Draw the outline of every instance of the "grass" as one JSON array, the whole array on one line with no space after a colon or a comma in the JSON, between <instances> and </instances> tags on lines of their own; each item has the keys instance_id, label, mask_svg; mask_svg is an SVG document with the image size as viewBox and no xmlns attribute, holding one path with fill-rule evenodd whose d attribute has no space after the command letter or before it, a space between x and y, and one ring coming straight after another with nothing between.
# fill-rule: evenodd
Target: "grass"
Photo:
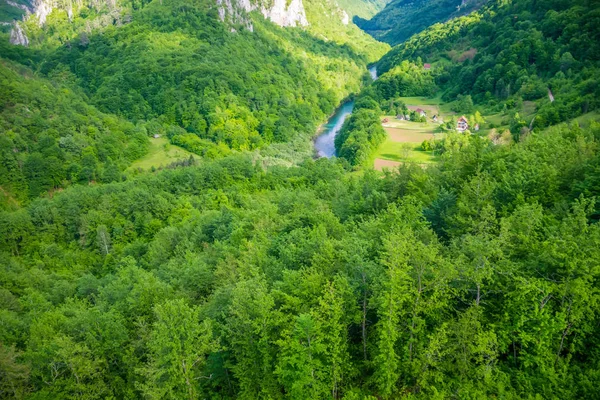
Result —
<instances>
[{"instance_id":1,"label":"grass","mask_svg":"<svg viewBox=\"0 0 600 400\"><path fill-rule=\"evenodd\" d=\"M386 164L383 160L394 163L405 163L430 164L439 161L439 156L434 155L432 151L424 151L421 147L422 142L435 137L437 139L441 137L441 134L434 134L440 123L429 120L425 123L399 120L394 116L382 116L381 119L387 118L388 122L383 125L388 134L388 138L378 149L375 155L375 168L379 169ZM443 120L447 121L456 114L451 109L451 104L442 102L440 96L432 98L422 97L404 97L400 98L410 109L421 108L427 111L428 117L432 117L435 113Z\"/></svg>"},{"instance_id":2,"label":"grass","mask_svg":"<svg viewBox=\"0 0 600 400\"><path fill-rule=\"evenodd\" d=\"M192 153L178 146L173 145L169 143L168 139L160 137L162 138L150 138L150 147L148 153L140 159L135 161L127 170L134 170L139 168L143 170L147 170L153 167L157 168L166 166L178 160L188 159Z\"/></svg>"},{"instance_id":3,"label":"grass","mask_svg":"<svg viewBox=\"0 0 600 400\"><path fill-rule=\"evenodd\" d=\"M379 148L375 156L375 158L400 162L412 162L420 164L438 162L439 157L434 155L432 151L425 152L421 147L421 143L404 143L396 142L388 138Z\"/></svg>"},{"instance_id":4,"label":"grass","mask_svg":"<svg viewBox=\"0 0 600 400\"><path fill-rule=\"evenodd\" d=\"M441 136L442 135L434 133L439 124L429 121L425 123L398 120L391 116L385 116L381 118L387 118L388 122L384 128L388 132L388 137L384 143L378 148L374 158L384 160L404 163L408 162L422 164L435 163L439 158L432 153L424 151L421 147L422 141ZM415 101L411 101L408 105L414 105Z\"/></svg>"},{"instance_id":5,"label":"grass","mask_svg":"<svg viewBox=\"0 0 600 400\"><path fill-rule=\"evenodd\" d=\"M400 99L408 106L434 106L443 118L448 119L457 113L451 110L452 103L446 103L441 100L441 93L434 97L401 97ZM426 109L425 107L422 108Z\"/></svg>"},{"instance_id":6,"label":"grass","mask_svg":"<svg viewBox=\"0 0 600 400\"><path fill-rule=\"evenodd\" d=\"M573 118L573 122L577 122L580 126L584 127L589 126L591 122L600 122L600 112L596 111L594 111L582 115L574 119Z\"/></svg>"}]
</instances>

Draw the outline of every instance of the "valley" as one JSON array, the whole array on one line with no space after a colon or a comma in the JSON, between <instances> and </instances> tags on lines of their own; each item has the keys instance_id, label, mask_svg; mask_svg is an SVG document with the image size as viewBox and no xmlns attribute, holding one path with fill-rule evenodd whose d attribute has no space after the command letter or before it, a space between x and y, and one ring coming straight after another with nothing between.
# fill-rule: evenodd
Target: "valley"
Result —
<instances>
[{"instance_id":1,"label":"valley","mask_svg":"<svg viewBox=\"0 0 600 400\"><path fill-rule=\"evenodd\" d=\"M0 4L0 266L0 399L314 399L337 400L414 399L600 399L600 5L587 0L272 0L83 0L75 2L17 0Z\"/></svg>"}]
</instances>

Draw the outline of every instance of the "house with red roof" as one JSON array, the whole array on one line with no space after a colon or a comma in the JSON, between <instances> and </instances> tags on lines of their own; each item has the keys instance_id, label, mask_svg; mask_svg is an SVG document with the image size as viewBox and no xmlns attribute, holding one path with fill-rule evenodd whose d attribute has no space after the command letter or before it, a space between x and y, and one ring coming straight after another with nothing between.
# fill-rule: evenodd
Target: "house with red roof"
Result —
<instances>
[{"instance_id":1,"label":"house with red roof","mask_svg":"<svg viewBox=\"0 0 600 400\"><path fill-rule=\"evenodd\" d=\"M426 70L430 70L431 68L431 64L427 63L426 62L423 66L424 69Z\"/></svg>"}]
</instances>

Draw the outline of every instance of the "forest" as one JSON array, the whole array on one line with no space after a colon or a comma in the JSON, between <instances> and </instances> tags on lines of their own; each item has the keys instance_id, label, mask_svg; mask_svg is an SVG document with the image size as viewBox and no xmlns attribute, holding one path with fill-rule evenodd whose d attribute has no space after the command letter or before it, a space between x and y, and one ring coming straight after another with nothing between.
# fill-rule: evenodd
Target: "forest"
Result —
<instances>
[{"instance_id":1,"label":"forest","mask_svg":"<svg viewBox=\"0 0 600 400\"><path fill-rule=\"evenodd\" d=\"M438 167L426 171L411 165L382 177L370 171L359 177L346 174L339 161L322 159L293 167L258 168L247 155L232 156L193 167L167 170L122 182L91 186L75 186L0 216L2 267L1 355L2 393L16 397L53 398L355 398L413 396L428 398L524 398L536 393L543 398L597 398L600 360L598 350L599 207L594 196L598 194L600 126L586 129L558 127L507 148L473 137L448 149Z\"/></svg>"},{"instance_id":2,"label":"forest","mask_svg":"<svg viewBox=\"0 0 600 400\"><path fill-rule=\"evenodd\" d=\"M392 49L378 63L382 72L390 70L405 60L433 63L437 83L445 88L444 98L450 100L460 94L472 96L474 101L488 108L513 108L522 101L535 101L538 105L534 125L541 128L560 123L598 109L600 94L599 76L600 48L600 10L596 2L583 0L556 0L540 1L530 0L508 1L499 0L469 15L452 20L444 24L436 24ZM549 91L554 95L552 101L548 97Z\"/></svg>"},{"instance_id":3,"label":"forest","mask_svg":"<svg viewBox=\"0 0 600 400\"><path fill-rule=\"evenodd\" d=\"M341 19L339 10L327 1L305 0L308 27L281 27L254 11L221 19L214 3L156 0L124 3L107 15L103 3L67 10L57 6L42 25L24 21L30 47L10 45L7 34L0 34L0 398L29 399L533 399L600 399L600 125L598 115L599 7L585 0L497 0L468 15L429 27L390 49ZM380 115L410 112L400 97L439 98L483 125L482 112L505 113L508 133L458 133L451 126L435 144L439 160L426 166L407 162L381 172L372 168L373 153L387 137ZM342 101L353 101L354 108L335 140L337 158L315 158L311 138ZM193 156L159 168L131 170L131 166L150 151L155 136ZM384 7L383 1L344 1L345 13L367 17ZM531 116L518 117L525 101L535 106ZM373 82L366 69L375 62L380 76Z\"/></svg>"},{"instance_id":4,"label":"forest","mask_svg":"<svg viewBox=\"0 0 600 400\"><path fill-rule=\"evenodd\" d=\"M405 41L413 35L422 31L434 24L447 21L455 17L468 14L484 5L488 0L390 0L387 5L369 20L358 16L354 18L355 23L361 28L376 38L392 45L396 45Z\"/></svg>"}]
</instances>

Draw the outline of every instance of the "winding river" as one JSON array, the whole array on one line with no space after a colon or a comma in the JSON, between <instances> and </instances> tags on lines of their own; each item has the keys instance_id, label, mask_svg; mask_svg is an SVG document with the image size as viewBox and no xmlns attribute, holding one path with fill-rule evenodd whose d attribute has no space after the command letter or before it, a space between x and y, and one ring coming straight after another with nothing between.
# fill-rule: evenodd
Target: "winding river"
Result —
<instances>
[{"instance_id":1,"label":"winding river","mask_svg":"<svg viewBox=\"0 0 600 400\"><path fill-rule=\"evenodd\" d=\"M335 144L334 145L335 138L340 131L346 118L351 114L354 106L354 101L350 100L342 104L335 113L322 128L323 128L323 132L315 139L314 145L318 157L325 157L329 158L336 155ZM373 80L377 80L377 71L375 66L368 69Z\"/></svg>"}]
</instances>

